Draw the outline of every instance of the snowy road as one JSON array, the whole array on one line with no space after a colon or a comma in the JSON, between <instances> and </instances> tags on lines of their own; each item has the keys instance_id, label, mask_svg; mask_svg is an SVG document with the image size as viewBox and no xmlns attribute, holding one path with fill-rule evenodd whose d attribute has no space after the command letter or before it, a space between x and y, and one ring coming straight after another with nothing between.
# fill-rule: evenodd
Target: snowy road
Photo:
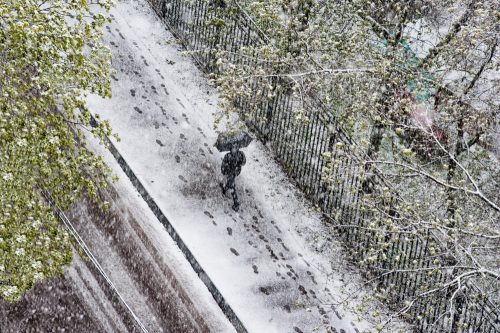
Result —
<instances>
[{"instance_id":1,"label":"snowy road","mask_svg":"<svg viewBox=\"0 0 500 333\"><path fill-rule=\"evenodd\" d=\"M229 199L222 196L219 186L221 154L213 148L216 135L212 128L212 113L216 111L217 99L216 92L206 84L207 80L195 67L192 61L181 54L182 49L144 1L120 1L112 12L115 20L107 26L104 39L111 49L114 69L118 72L113 77L113 98L107 101L91 95L89 101L90 109L108 120L122 140L115 145L155 202L163 212L249 332L358 332L372 327L366 320L358 320L357 316L334 305L341 295L345 286L360 280L346 266L337 243L329 237L330 231L290 183L266 148L256 141L245 151L248 162L237 182L241 203L240 213L233 213ZM152 230L156 228L158 244L171 241L159 221L149 220ZM109 152L98 149L116 173L121 173L120 168ZM161 280L154 280L146 289L161 285ZM143 267L141 260L133 260L128 264ZM145 266L144 271L160 269ZM131 253L122 253L123 258Z\"/></svg>"},{"instance_id":2,"label":"snowy road","mask_svg":"<svg viewBox=\"0 0 500 333\"><path fill-rule=\"evenodd\" d=\"M93 204L88 203L73 211L69 218L76 224L76 228L103 267L107 268L106 272L133 311L150 332L229 332L234 331L210 295L173 242L165 239L165 231L160 229L154 224L155 218L144 202L137 196L131 185L123 181L126 177L120 174L122 180L110 191L106 192L107 199L111 204L110 212L104 213Z\"/></svg>"}]
</instances>

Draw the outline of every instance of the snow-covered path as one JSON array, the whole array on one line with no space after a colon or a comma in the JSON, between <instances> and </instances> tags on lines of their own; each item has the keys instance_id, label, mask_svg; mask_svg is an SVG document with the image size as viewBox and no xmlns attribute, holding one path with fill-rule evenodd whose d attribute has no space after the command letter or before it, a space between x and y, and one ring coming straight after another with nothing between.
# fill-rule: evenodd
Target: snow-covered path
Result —
<instances>
[{"instance_id":1,"label":"snow-covered path","mask_svg":"<svg viewBox=\"0 0 500 333\"><path fill-rule=\"evenodd\" d=\"M116 74L113 78L113 98L107 101L91 95L89 101L90 109L108 120L121 139L116 146L156 203L163 211L203 268L248 330L252 332L358 332L370 328L369 322L356 320L356 315L343 312L333 305L345 281L355 278L342 267L344 261L335 258L339 252L339 247L329 236L328 228L300 196L274 161L267 148L255 141L246 151L247 163L236 183L241 203L240 211L236 213L231 209L232 201L222 195L219 187L221 154L213 148L216 136L212 128L212 113L216 110L217 96L201 72L196 69L192 61L181 54L182 49L149 8L145 1L119 1L112 12L115 20L107 26L104 38L111 50ZM122 171L110 154L100 150L117 174Z\"/></svg>"}]
</instances>

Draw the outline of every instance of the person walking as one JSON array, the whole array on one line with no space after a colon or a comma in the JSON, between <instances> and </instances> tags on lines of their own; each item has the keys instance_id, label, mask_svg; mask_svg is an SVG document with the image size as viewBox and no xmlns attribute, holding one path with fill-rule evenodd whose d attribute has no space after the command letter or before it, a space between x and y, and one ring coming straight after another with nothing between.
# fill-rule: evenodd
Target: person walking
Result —
<instances>
[{"instance_id":1,"label":"person walking","mask_svg":"<svg viewBox=\"0 0 500 333\"><path fill-rule=\"evenodd\" d=\"M246 159L245 154L241 151L235 146L231 147L231 151L226 154L223 159L221 169L222 174L226 176L226 184L220 183L224 196L228 190L232 197L234 202L232 207L234 211L238 211L240 205L238 199L237 193L235 187L235 179L241 172L242 166L246 164Z\"/></svg>"}]
</instances>

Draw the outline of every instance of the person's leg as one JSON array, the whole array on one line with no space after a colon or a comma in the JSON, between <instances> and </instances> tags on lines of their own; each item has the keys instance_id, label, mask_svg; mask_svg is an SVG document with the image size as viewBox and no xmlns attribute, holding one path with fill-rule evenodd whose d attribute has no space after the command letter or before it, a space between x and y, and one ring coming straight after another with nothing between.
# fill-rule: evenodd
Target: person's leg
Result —
<instances>
[{"instance_id":1,"label":"person's leg","mask_svg":"<svg viewBox=\"0 0 500 333\"><path fill-rule=\"evenodd\" d=\"M226 183L224 188L224 192L227 192L225 191L229 190L231 194L231 190L234 189L234 184L235 176L231 174L228 174L226 180L227 178Z\"/></svg>"},{"instance_id":2,"label":"person's leg","mask_svg":"<svg viewBox=\"0 0 500 333\"><path fill-rule=\"evenodd\" d=\"M239 208L239 203L237 193L235 187L235 177L236 177L235 175L232 179L232 185L231 192L233 200L233 207L232 207L236 212Z\"/></svg>"},{"instance_id":3,"label":"person's leg","mask_svg":"<svg viewBox=\"0 0 500 333\"><path fill-rule=\"evenodd\" d=\"M226 195L227 187L226 188L227 184L228 183L224 184L223 182L219 182L220 188L221 186L222 194L225 196ZM227 180L227 175L226 178Z\"/></svg>"}]
</instances>

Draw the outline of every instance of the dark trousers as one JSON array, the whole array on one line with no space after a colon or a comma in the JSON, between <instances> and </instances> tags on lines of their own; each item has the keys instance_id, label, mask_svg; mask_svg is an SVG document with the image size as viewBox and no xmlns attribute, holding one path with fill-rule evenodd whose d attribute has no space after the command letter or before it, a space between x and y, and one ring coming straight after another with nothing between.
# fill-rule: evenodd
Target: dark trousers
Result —
<instances>
[{"instance_id":1,"label":"dark trousers","mask_svg":"<svg viewBox=\"0 0 500 333\"><path fill-rule=\"evenodd\" d=\"M235 179L237 175L233 174L230 174L226 175L226 177L227 179L225 187L225 191L229 190L234 202L234 205L238 206L239 204L237 195L235 187Z\"/></svg>"}]
</instances>

